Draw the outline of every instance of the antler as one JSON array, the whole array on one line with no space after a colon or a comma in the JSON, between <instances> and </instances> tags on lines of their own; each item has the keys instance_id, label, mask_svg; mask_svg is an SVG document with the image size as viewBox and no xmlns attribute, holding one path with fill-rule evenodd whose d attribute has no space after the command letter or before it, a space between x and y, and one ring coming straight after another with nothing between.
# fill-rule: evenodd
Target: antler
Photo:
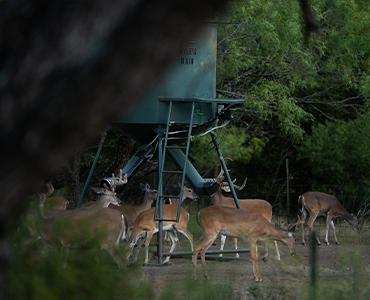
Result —
<instances>
[{"instance_id":1,"label":"antler","mask_svg":"<svg viewBox=\"0 0 370 300\"><path fill-rule=\"evenodd\" d=\"M301 224L304 224L305 222L300 220L299 214L298 216L297 214L298 220L295 224L291 225L290 224L289 230L292 229L292 228L297 226Z\"/></svg>"},{"instance_id":2,"label":"antler","mask_svg":"<svg viewBox=\"0 0 370 300\"><path fill-rule=\"evenodd\" d=\"M238 186L234 184L235 180L234 179L233 184L234 188L238 190L239 191L243 189L246 184L247 180L247 178L245 178L245 179L242 186Z\"/></svg>"},{"instance_id":3,"label":"antler","mask_svg":"<svg viewBox=\"0 0 370 300\"><path fill-rule=\"evenodd\" d=\"M221 170L218 176L217 177L217 178L221 178L223 176L224 172L223 168L221 166ZM224 158L224 161L233 161L231 157L229 158Z\"/></svg>"},{"instance_id":4,"label":"antler","mask_svg":"<svg viewBox=\"0 0 370 300\"><path fill-rule=\"evenodd\" d=\"M114 174L112 172L112 175L113 183L110 188L114 194L115 191L115 186L122 184L126 184L127 182L127 174L125 174L124 179L123 181L122 178L122 169L120 169L120 173L119 180L117 181Z\"/></svg>"},{"instance_id":5,"label":"antler","mask_svg":"<svg viewBox=\"0 0 370 300\"><path fill-rule=\"evenodd\" d=\"M299 214L298 216L297 214L298 220L295 224L296 225L304 224L305 222L300 220Z\"/></svg>"}]
</instances>

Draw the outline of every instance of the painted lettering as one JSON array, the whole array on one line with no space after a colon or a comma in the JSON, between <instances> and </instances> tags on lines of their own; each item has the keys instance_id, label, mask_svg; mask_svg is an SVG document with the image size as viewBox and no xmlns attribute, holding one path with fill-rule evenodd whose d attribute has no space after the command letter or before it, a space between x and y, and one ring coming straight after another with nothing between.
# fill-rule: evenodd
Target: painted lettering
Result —
<instances>
[{"instance_id":1,"label":"painted lettering","mask_svg":"<svg viewBox=\"0 0 370 300\"><path fill-rule=\"evenodd\" d=\"M186 55L196 55L196 48L182 48L180 52L181 54Z\"/></svg>"},{"instance_id":2,"label":"painted lettering","mask_svg":"<svg viewBox=\"0 0 370 300\"><path fill-rule=\"evenodd\" d=\"M193 65L194 63L194 58L181 57L180 60L181 64L189 64Z\"/></svg>"}]
</instances>

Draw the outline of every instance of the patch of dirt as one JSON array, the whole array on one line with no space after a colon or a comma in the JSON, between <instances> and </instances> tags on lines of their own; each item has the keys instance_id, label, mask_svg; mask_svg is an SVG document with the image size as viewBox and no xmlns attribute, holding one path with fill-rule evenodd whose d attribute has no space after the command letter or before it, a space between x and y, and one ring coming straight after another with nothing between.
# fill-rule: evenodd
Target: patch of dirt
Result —
<instances>
[{"instance_id":1,"label":"patch of dirt","mask_svg":"<svg viewBox=\"0 0 370 300\"><path fill-rule=\"evenodd\" d=\"M197 285L220 285L231 286L233 291L238 297L247 299L250 287L256 285L279 290L289 299L296 299L307 294L308 288L311 281L311 265L312 248L308 236L306 240L306 247L301 244L300 234L298 231L295 249L297 255L292 258L286 245L278 243L281 256L281 261L276 260L276 253L272 242L269 242L269 258L267 262L259 261L260 271L263 279L263 283L255 283L252 264L249 253L240 253L241 260L220 261L206 260L208 270L211 280L205 281L201 262L198 258L198 275L199 281L193 283ZM338 236L341 245L332 244L328 246L324 244L316 247L316 268L318 281L335 281L339 279L351 281L354 277L356 261L354 253L358 253L360 259L361 271L365 277L370 278L370 257L369 246L358 243L352 238L342 239ZM169 284L174 284L179 291L186 288L183 284L186 280L193 277L193 266L191 262L191 256L187 258L177 258L173 257L170 259L171 265L158 267L152 266L142 266L140 276L154 283L159 294ZM180 242L174 251L190 251L189 241L179 235ZM238 248L247 249L249 243L245 240L238 240ZM232 239L228 238L224 249L233 249ZM217 245L212 245L209 250L219 250L220 238L217 238ZM144 262L144 246L139 254L139 262ZM158 264L158 257L152 257L149 263ZM260 244L258 253L264 253ZM235 254L223 255L227 257L235 257ZM170 247L164 243L165 252ZM150 247L151 252L157 249Z\"/></svg>"}]
</instances>

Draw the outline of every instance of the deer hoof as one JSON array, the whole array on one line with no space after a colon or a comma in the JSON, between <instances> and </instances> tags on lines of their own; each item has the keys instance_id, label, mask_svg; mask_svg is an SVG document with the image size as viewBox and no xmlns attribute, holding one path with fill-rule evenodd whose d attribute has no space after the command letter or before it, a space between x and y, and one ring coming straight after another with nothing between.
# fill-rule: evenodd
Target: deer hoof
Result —
<instances>
[{"instance_id":1,"label":"deer hoof","mask_svg":"<svg viewBox=\"0 0 370 300\"><path fill-rule=\"evenodd\" d=\"M304 242L303 240L302 245L306 245L305 240Z\"/></svg>"},{"instance_id":2,"label":"deer hoof","mask_svg":"<svg viewBox=\"0 0 370 300\"><path fill-rule=\"evenodd\" d=\"M334 242L338 245L339 245L339 242L338 241Z\"/></svg>"}]
</instances>

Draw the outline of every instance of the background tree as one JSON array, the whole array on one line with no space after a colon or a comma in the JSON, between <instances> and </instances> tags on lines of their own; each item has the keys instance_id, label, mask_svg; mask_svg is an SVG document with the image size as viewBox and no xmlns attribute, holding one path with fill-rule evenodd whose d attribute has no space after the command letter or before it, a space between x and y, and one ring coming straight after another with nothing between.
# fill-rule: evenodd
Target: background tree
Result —
<instances>
[{"instance_id":1,"label":"background tree","mask_svg":"<svg viewBox=\"0 0 370 300\"><path fill-rule=\"evenodd\" d=\"M242 0L231 2L226 11L215 16L215 20L236 23L232 26L218 26L218 41L217 90L219 98L243 98L245 102L244 107L233 109L234 118L229 124L225 133L220 130L219 137L223 141L221 146L225 157L231 155L234 159L230 166L238 178L248 177L248 184L255 184L261 186L255 193L274 202L274 198L268 195L277 195L286 181L285 159L290 158L291 178L293 184L325 183L324 179L331 182L349 183L350 169L360 162L349 158L357 155L353 147L340 147L345 143L353 146L370 137L367 133L369 90L369 39L370 35L367 17L369 13L369 6L364 1L311 1L310 5L315 14L318 31L307 36L301 8L297 1L274 1ZM318 132L321 132L320 138L324 138L326 130L332 132L337 127L353 133L346 135L346 141L339 141L337 154L329 159L325 154L329 155L329 151L323 151L329 143L329 136L321 147L318 143ZM203 154L198 162L209 169L218 158ZM194 153L210 141L205 136L203 141L194 140ZM363 179L369 175L365 165L360 173ZM366 155L366 141L363 147L357 147L364 151L359 157ZM296 152L301 142L304 146L300 150L301 156ZM337 173L328 168L329 165L336 166ZM322 149L321 159L314 159ZM354 182L364 181L355 176ZM336 139L344 137L335 133ZM316 133L311 136L313 125Z\"/></svg>"}]
</instances>

